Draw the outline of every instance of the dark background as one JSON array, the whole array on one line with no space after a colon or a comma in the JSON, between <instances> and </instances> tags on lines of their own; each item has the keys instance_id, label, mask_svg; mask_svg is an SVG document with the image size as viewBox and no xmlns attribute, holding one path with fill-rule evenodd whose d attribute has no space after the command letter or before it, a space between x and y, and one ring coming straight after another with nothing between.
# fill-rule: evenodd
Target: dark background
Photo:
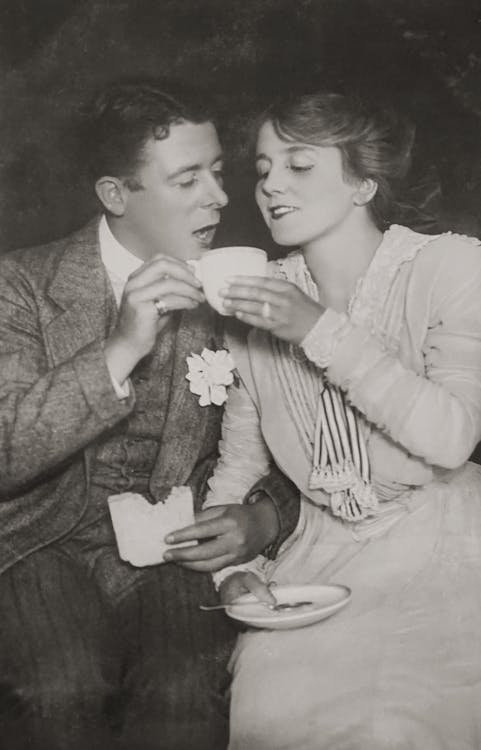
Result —
<instances>
[{"instance_id":1,"label":"dark background","mask_svg":"<svg viewBox=\"0 0 481 750\"><path fill-rule=\"evenodd\" d=\"M430 212L441 227L481 236L481 6L472 0L0 0L0 252L57 238L80 226L96 209L92 188L82 177L83 154L75 134L80 108L98 87L119 76L144 74L169 76L215 92L219 99L229 166L226 183L231 200L216 242L258 244L274 252L252 199L253 174L245 143L245 129L251 114L279 92L325 86L354 88L381 100L391 100L411 115L418 127L418 143L414 172L420 192L434 195Z\"/></svg>"},{"instance_id":2,"label":"dark background","mask_svg":"<svg viewBox=\"0 0 481 750\"><path fill-rule=\"evenodd\" d=\"M481 7L472 0L0 0L0 186L0 253L15 247L40 243L62 235L82 224L96 209L91 187L82 178L82 152L74 133L80 105L102 84L120 75L166 75L216 92L226 126L224 137L230 159L226 185L232 197L218 241L270 245L252 199L253 172L245 147L244 129L251 112L282 90L311 88L316 85L353 86L379 99L392 99L415 119L418 127L417 171L423 176L428 166L440 182L432 210L441 226L481 234Z\"/></svg>"}]
</instances>

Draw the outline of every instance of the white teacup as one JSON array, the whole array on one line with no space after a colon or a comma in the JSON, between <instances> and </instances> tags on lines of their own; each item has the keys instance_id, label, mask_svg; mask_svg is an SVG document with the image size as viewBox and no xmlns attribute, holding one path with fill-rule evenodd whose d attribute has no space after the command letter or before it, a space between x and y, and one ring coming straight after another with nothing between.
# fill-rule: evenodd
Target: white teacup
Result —
<instances>
[{"instance_id":1,"label":"white teacup","mask_svg":"<svg viewBox=\"0 0 481 750\"><path fill-rule=\"evenodd\" d=\"M231 246L219 248L204 252L200 259L188 261L202 285L208 303L223 316L231 314L224 307L223 299L218 293L227 286L227 278L233 276L267 276L267 255L265 251L258 248L246 246Z\"/></svg>"}]
</instances>

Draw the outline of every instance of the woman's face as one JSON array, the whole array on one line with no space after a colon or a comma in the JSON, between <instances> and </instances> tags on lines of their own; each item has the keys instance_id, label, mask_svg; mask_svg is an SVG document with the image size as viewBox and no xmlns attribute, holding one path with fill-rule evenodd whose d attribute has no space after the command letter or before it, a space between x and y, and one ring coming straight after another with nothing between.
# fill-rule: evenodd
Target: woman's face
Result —
<instances>
[{"instance_id":1,"label":"woman's face","mask_svg":"<svg viewBox=\"0 0 481 750\"><path fill-rule=\"evenodd\" d=\"M260 129L258 138L256 162L258 177L256 189L256 201L275 242L288 246L305 246L331 235L344 224L359 207L354 202L360 186L356 181L349 182L344 178L341 151L337 148L317 146L299 142L282 140L277 135L272 124L268 120Z\"/></svg>"}]
</instances>

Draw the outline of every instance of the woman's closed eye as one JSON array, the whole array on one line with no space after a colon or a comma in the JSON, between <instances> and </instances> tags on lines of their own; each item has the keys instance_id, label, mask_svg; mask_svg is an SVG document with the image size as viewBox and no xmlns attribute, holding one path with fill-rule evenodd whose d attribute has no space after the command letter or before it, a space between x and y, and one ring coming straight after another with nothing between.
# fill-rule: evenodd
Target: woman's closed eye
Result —
<instances>
[{"instance_id":1,"label":"woman's closed eye","mask_svg":"<svg viewBox=\"0 0 481 750\"><path fill-rule=\"evenodd\" d=\"M312 169L314 165L311 163L306 164L296 163L291 163L288 165L288 169L295 172L306 172Z\"/></svg>"},{"instance_id":2,"label":"woman's closed eye","mask_svg":"<svg viewBox=\"0 0 481 750\"><path fill-rule=\"evenodd\" d=\"M290 171L297 173L302 173L310 171L313 168L314 164L296 164L288 163L285 168ZM257 177L259 181L265 180L268 178L270 171L269 169L263 169L257 168Z\"/></svg>"}]
</instances>

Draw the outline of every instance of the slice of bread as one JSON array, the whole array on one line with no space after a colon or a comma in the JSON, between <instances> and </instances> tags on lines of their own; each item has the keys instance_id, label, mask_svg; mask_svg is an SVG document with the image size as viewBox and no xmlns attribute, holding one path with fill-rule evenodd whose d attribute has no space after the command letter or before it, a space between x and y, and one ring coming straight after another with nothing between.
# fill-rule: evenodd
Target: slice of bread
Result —
<instances>
[{"instance_id":1,"label":"slice of bread","mask_svg":"<svg viewBox=\"0 0 481 750\"><path fill-rule=\"evenodd\" d=\"M164 540L165 536L171 532L194 524L193 496L189 486L174 487L164 502L152 505L142 495L135 493L122 493L108 497L109 509L117 541L120 557L135 566L140 567L162 563L165 551L175 545L167 545ZM176 546L189 546L197 542L187 542Z\"/></svg>"}]
</instances>

